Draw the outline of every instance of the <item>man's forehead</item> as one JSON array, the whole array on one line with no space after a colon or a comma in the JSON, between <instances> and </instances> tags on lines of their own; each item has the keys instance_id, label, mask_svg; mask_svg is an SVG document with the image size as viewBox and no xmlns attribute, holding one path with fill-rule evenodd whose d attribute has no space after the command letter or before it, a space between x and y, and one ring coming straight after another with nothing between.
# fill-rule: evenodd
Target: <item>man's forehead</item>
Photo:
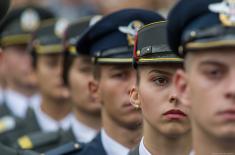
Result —
<instances>
[{"instance_id":1,"label":"man's forehead","mask_svg":"<svg viewBox=\"0 0 235 155\"><path fill-rule=\"evenodd\" d=\"M43 59L53 60L62 59L63 57L63 55L58 53L54 54L42 54L37 56L40 58L45 58Z\"/></svg>"},{"instance_id":2,"label":"man's forehead","mask_svg":"<svg viewBox=\"0 0 235 155\"><path fill-rule=\"evenodd\" d=\"M179 64L175 64L177 63L171 64L172 63L167 64L163 63L165 64L159 64L153 65L155 64L149 65L145 65L139 66L139 70L145 72L143 73L148 72L158 73L165 74L173 74L177 69L182 68L182 64L181 63Z\"/></svg>"},{"instance_id":3,"label":"man's forehead","mask_svg":"<svg viewBox=\"0 0 235 155\"><path fill-rule=\"evenodd\" d=\"M130 64L102 64L101 67L104 68L105 68L112 71L113 70L123 70L132 69L132 65Z\"/></svg>"},{"instance_id":4,"label":"man's forehead","mask_svg":"<svg viewBox=\"0 0 235 155\"><path fill-rule=\"evenodd\" d=\"M193 64L206 64L206 62L213 64L217 63L224 64L235 63L235 48L219 48L215 49L210 49L202 51L199 51L191 53L189 52L186 57L185 60L185 66L188 67Z\"/></svg>"}]
</instances>

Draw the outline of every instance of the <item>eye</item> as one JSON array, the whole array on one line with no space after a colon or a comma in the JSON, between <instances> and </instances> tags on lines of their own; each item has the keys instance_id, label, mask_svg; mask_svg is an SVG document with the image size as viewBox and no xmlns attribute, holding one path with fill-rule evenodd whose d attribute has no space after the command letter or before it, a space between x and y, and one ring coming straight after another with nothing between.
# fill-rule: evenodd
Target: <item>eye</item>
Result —
<instances>
[{"instance_id":1,"label":"eye","mask_svg":"<svg viewBox=\"0 0 235 155\"><path fill-rule=\"evenodd\" d=\"M157 77L152 80L154 81L156 85L161 86L167 86L169 83L169 78L165 77Z\"/></svg>"},{"instance_id":2,"label":"eye","mask_svg":"<svg viewBox=\"0 0 235 155\"><path fill-rule=\"evenodd\" d=\"M207 67L209 68L205 68L203 71L203 72L206 76L207 77L211 79L216 79L214 80L220 79L225 75L225 71L221 68L217 67Z\"/></svg>"},{"instance_id":3,"label":"eye","mask_svg":"<svg viewBox=\"0 0 235 155\"><path fill-rule=\"evenodd\" d=\"M82 66L78 68L79 71L83 73L91 73L92 72L92 68L89 66Z\"/></svg>"},{"instance_id":4,"label":"eye","mask_svg":"<svg viewBox=\"0 0 235 155\"><path fill-rule=\"evenodd\" d=\"M115 72L117 73L113 73L112 76L114 78L121 79L125 79L126 78L126 74L123 72Z\"/></svg>"}]
</instances>

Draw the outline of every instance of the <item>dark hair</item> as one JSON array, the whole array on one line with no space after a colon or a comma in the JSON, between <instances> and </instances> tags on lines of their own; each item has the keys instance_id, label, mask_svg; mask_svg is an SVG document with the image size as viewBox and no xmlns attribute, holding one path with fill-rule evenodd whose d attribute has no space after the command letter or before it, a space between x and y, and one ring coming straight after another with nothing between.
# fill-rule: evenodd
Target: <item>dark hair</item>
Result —
<instances>
[{"instance_id":1,"label":"dark hair","mask_svg":"<svg viewBox=\"0 0 235 155\"><path fill-rule=\"evenodd\" d=\"M63 66L63 70L62 75L63 81L66 86L69 86L69 73L71 69L71 67L76 57L76 56L69 54L69 52L65 51L64 53Z\"/></svg>"}]
</instances>

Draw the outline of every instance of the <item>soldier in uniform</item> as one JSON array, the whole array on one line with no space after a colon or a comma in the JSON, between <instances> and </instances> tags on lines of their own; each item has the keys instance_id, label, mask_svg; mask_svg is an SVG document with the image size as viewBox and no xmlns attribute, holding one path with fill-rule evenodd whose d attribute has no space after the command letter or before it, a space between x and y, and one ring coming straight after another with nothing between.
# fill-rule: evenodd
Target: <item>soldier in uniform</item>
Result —
<instances>
[{"instance_id":1,"label":"soldier in uniform","mask_svg":"<svg viewBox=\"0 0 235 155\"><path fill-rule=\"evenodd\" d=\"M65 38L66 42L66 46L64 62L64 66L63 77L65 85L69 88L71 101L73 105L73 109L74 117L72 117L71 128L72 133L75 135L77 141L84 143L90 142L96 135L100 129L101 125L100 105L97 101L91 94L88 88L89 82L93 80L92 67L92 63L91 56L88 54L79 53L76 49L76 42L83 32L91 25L93 21L101 16L93 16L89 17L85 17L77 22L70 24L66 31Z\"/></svg>"},{"instance_id":2,"label":"soldier in uniform","mask_svg":"<svg viewBox=\"0 0 235 155\"><path fill-rule=\"evenodd\" d=\"M71 124L71 109L72 107L68 100L69 96L68 89L64 86L62 78L63 49L62 38L65 30L69 23L63 19L59 20L55 19L51 19L49 20L43 21L41 25L38 30L34 33L33 37L32 42L29 48L32 54L33 62L32 64L34 69L39 86L39 91L41 94L42 99L41 103L36 106L34 106L30 112L31 118L28 122L27 128L34 132L29 132L24 135L17 140L16 148L17 147L24 149L33 149L42 152L52 147L56 144L58 144L58 138L60 138L61 133L69 129ZM65 136L65 141L73 139L73 136ZM42 134L43 131L46 134Z\"/></svg>"},{"instance_id":3,"label":"soldier in uniform","mask_svg":"<svg viewBox=\"0 0 235 155\"><path fill-rule=\"evenodd\" d=\"M40 24L41 20L49 19L55 16L52 13L46 9L34 6L28 6L26 7L18 8L10 11L3 21L0 26L0 44L3 50L2 55L2 60L6 70L6 79L7 87L3 93L3 104L0 108L0 116L10 115L16 116L20 118L26 118L28 106L40 103L39 102L40 98L37 93L37 89L36 80L34 75L32 71L30 54L26 51L27 45L31 38L31 34Z\"/></svg>"},{"instance_id":4,"label":"soldier in uniform","mask_svg":"<svg viewBox=\"0 0 235 155\"><path fill-rule=\"evenodd\" d=\"M65 45L64 62L63 77L65 85L67 86L70 92L70 98L73 105L73 116L71 119L71 127L68 133L73 136L69 143L60 146L45 153L49 155L52 154L56 155L63 154L70 154L74 152L82 151L82 143L87 143L91 141L95 137L99 130L101 126L100 109L100 104L98 104L96 99L91 95L88 89L89 81L93 80L92 69L92 62L91 57L88 52L88 54L80 53L76 49L76 42L84 31L98 19L102 16L91 16L89 17L85 17L76 22L70 24L66 30L65 37Z\"/></svg>"},{"instance_id":5,"label":"soldier in uniform","mask_svg":"<svg viewBox=\"0 0 235 155\"><path fill-rule=\"evenodd\" d=\"M135 74L134 70L131 66L132 58L132 52L134 45L134 37L138 29L144 25L163 18L154 12L140 9L126 9L111 14L104 17L83 34L76 45L79 52L84 53L88 52L93 55L94 67L94 76L95 80L90 84L90 90L95 97L100 101L101 105L102 128L100 133L89 143L81 151L73 154L92 155L94 154L99 155L127 155L130 149L137 145L142 134L142 117L140 111L134 108L129 101L129 93L132 87L135 83Z\"/></svg>"},{"instance_id":6,"label":"soldier in uniform","mask_svg":"<svg viewBox=\"0 0 235 155\"><path fill-rule=\"evenodd\" d=\"M92 64L89 56L77 55L75 45L76 41L83 31L89 27L90 21L92 22L95 17L85 17L76 22L69 24L65 31L64 42L65 47L64 51L63 72L63 77L65 85L67 86L70 92L71 102L73 106L73 114L71 117L71 126L68 131L63 132L62 130L51 132L44 132L28 134L28 136L33 144L33 147L29 149L39 152L44 152L52 149L57 150L61 150L61 147L58 147L59 145L65 144L66 147L70 144L72 145L71 149L76 151L82 148L80 142L85 143L89 142L95 137L97 133L100 128L100 105L96 103L89 93L88 88L88 82L92 80L92 75L91 68ZM44 137L41 141L37 140L40 137ZM22 146L18 145L17 148L23 148ZM64 143L69 143L68 145Z\"/></svg>"},{"instance_id":7,"label":"soldier in uniform","mask_svg":"<svg viewBox=\"0 0 235 155\"><path fill-rule=\"evenodd\" d=\"M0 150L1 154L6 155L37 155L37 153L30 152L26 151L21 151L12 149L5 146L0 143ZM10 1L8 0L3 0L5 1L0 1L0 22L6 13L9 7L10 3Z\"/></svg>"},{"instance_id":8,"label":"soldier in uniform","mask_svg":"<svg viewBox=\"0 0 235 155\"><path fill-rule=\"evenodd\" d=\"M4 92L4 103L0 107L0 125L0 141L5 144L9 144L13 141L15 141L16 137L20 136L24 134L35 129L30 128L26 128L24 121L28 123L32 121L32 117L28 114L29 108L28 110L29 105L35 105L39 104L39 99L38 95L33 95L35 92L35 82L34 84L35 79L33 76L31 64L31 57L26 49L27 45L31 38L31 34L40 24L41 20L48 19L54 17L52 13L46 9L38 7L32 6L28 6L21 8L11 10L2 23L0 27L0 43L3 49L2 58L6 67L7 71L6 79L8 80L7 88Z\"/></svg>"},{"instance_id":9,"label":"soldier in uniform","mask_svg":"<svg viewBox=\"0 0 235 155\"><path fill-rule=\"evenodd\" d=\"M137 71L137 81L136 85L132 90L130 94L131 101L134 106L141 109L144 120L143 137L139 145L136 149L129 153L129 155L182 155L189 155L191 148L191 128L189 118L189 108L181 103L178 98L173 83L173 76L178 68L182 68L183 60L174 54L170 49L167 42L166 25L165 21L151 23L138 31L137 40L134 53L134 66Z\"/></svg>"},{"instance_id":10,"label":"soldier in uniform","mask_svg":"<svg viewBox=\"0 0 235 155\"><path fill-rule=\"evenodd\" d=\"M189 106L192 125L192 133L194 154L198 155L219 154L235 154L235 69L235 13L235 0L190 0L192 1L182 0L174 7L169 16L168 33L169 44L173 51L185 59L184 68L177 71L174 82L179 96L182 103Z\"/></svg>"}]
</instances>

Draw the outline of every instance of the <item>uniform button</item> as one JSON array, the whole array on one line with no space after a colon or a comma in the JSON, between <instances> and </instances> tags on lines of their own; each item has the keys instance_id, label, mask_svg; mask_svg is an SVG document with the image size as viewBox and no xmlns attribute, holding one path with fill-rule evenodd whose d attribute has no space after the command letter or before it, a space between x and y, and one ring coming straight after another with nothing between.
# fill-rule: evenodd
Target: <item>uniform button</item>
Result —
<instances>
[{"instance_id":1,"label":"uniform button","mask_svg":"<svg viewBox=\"0 0 235 155\"><path fill-rule=\"evenodd\" d=\"M74 143L74 147L77 149L81 146L80 145L76 143L75 145Z\"/></svg>"}]
</instances>

